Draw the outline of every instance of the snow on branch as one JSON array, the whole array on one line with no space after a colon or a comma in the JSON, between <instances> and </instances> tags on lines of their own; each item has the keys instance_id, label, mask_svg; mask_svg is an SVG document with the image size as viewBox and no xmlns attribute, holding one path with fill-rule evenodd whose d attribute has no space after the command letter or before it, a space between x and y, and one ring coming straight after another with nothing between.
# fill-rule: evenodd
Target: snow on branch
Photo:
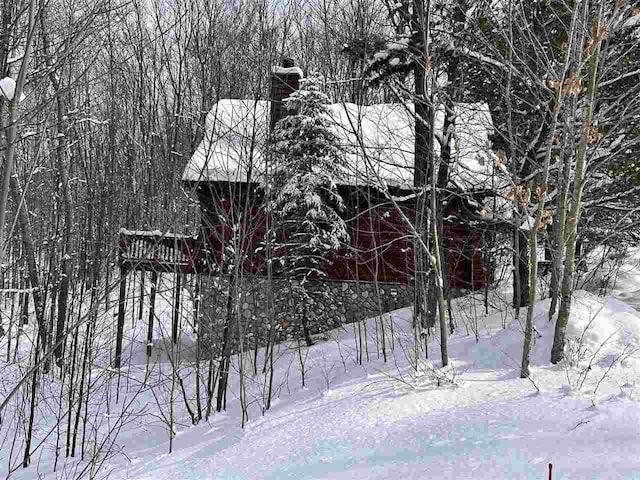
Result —
<instances>
[{"instance_id":1,"label":"snow on branch","mask_svg":"<svg viewBox=\"0 0 640 480\"><path fill-rule=\"evenodd\" d=\"M470 58L474 59L478 61L495 67L507 72L511 71L514 74L523 79L526 77L515 67L512 65L510 69L509 66L504 63L482 54L471 50L467 47L463 47L455 50L457 52Z\"/></svg>"}]
</instances>

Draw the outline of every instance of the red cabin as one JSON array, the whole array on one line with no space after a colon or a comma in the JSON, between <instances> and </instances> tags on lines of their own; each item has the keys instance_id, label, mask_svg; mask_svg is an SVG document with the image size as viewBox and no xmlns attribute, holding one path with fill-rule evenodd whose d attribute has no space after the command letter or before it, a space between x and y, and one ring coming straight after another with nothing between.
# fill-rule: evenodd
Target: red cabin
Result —
<instances>
[{"instance_id":1,"label":"red cabin","mask_svg":"<svg viewBox=\"0 0 640 480\"><path fill-rule=\"evenodd\" d=\"M391 104L364 106L349 104L338 104L328 106L337 131L348 152L344 174L337 182L348 210L344 215L350 228L351 242L332 261L326 272L328 281L393 282L410 285L414 274L413 240L402 216L379 190L382 183L398 201L407 217L415 220L416 191L413 187L414 122L411 104ZM271 101L255 100L222 100L213 107L207 118L205 137L184 171L183 181L197 192L202 211L202 236L207 238L210 246L209 261L222 269L225 250L241 256L244 272L261 275L264 264L263 252L260 247L265 232L267 219L262 206L260 183L266 170L266 142L270 128L283 113L282 100L295 89L302 74L299 68L287 64L275 68L272 76ZM457 127L452 150L458 152L455 164L450 167L452 192L480 190L491 178L494 163L488 140L492 123L485 104L456 104L456 111L461 127ZM487 286L488 274L482 259L483 233L474 230L463 220L466 212L478 213L478 204L454 193L446 206L443 243L448 267L448 281L451 288L477 289ZM443 111L436 113L436 128L442 128Z\"/></svg>"}]
</instances>

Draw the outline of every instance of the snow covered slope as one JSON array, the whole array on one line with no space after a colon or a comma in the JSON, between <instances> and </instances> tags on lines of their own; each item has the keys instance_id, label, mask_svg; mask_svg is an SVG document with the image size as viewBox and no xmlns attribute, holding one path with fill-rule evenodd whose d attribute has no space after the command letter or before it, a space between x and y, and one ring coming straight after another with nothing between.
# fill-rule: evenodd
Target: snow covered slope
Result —
<instances>
[{"instance_id":1,"label":"snow covered slope","mask_svg":"<svg viewBox=\"0 0 640 480\"><path fill-rule=\"evenodd\" d=\"M239 377L234 374L226 412L212 414L209 420L192 427L176 393L177 431L172 454L168 453L167 426L158 420L161 412L167 413L166 398L156 386L156 400L145 390L135 400L144 413L131 417L115 442L122 454L109 457L100 473L112 479L390 479L547 479L548 464L553 463L553 479L640 479L640 313L613 297L601 298L585 292L576 293L569 337L568 362L554 367L548 362L554 327L545 317L548 301L536 305L537 338L532 355L532 381L517 378L523 333L518 321L501 330L502 312L495 312L483 317L481 323L497 333L478 337L455 334L450 341L451 368L440 370L437 336L429 338L429 359L416 362L409 308L383 317L331 332L329 338L302 352L305 366L305 387L301 386L300 358L296 344L279 345L275 365L275 399L271 409L262 415L264 376L250 373L246 377L249 420L244 429L240 428ZM125 381L135 387L126 392L123 378L120 404L112 409L111 419L132 397L145 368L131 366ZM52 452L44 449L38 469L41 473L51 472ZM60 460L58 471L73 471L75 459ZM34 478L35 466L16 472L19 478ZM359 351L358 331L365 335L366 326L366 350ZM378 339L385 328L385 352ZM164 363L163 377L168 378L168 365ZM237 357L231 370L239 370ZM257 360L262 366L262 351Z\"/></svg>"}]
</instances>

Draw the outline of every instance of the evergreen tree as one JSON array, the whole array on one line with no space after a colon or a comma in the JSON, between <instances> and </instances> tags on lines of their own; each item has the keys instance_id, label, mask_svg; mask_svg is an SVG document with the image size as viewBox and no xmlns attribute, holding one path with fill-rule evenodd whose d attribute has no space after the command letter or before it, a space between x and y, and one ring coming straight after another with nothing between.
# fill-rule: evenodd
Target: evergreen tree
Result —
<instances>
[{"instance_id":1,"label":"evergreen tree","mask_svg":"<svg viewBox=\"0 0 640 480\"><path fill-rule=\"evenodd\" d=\"M346 225L339 213L344 210L344 203L338 191L336 181L345 162L344 151L334 130L327 108L330 99L322 92L320 78L312 76L301 81L301 88L287 99L285 107L289 114L279 121L274 128L271 147L271 176L270 208L274 215L274 225L271 233L273 241L274 272L292 280L289 292L283 292L297 299L298 311L307 344L311 344L308 324L310 296L308 280L326 277L323 267L330 264L330 259L349 239Z\"/></svg>"}]
</instances>

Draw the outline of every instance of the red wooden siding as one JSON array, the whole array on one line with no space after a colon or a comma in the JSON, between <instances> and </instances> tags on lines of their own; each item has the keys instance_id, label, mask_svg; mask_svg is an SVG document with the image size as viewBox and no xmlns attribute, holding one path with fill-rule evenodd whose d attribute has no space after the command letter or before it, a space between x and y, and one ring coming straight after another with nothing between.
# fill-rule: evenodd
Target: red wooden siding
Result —
<instances>
[{"instance_id":1,"label":"red wooden siding","mask_svg":"<svg viewBox=\"0 0 640 480\"><path fill-rule=\"evenodd\" d=\"M266 232L266 216L263 209L255 207L249 208L245 211L233 210L231 201L226 200L217 201L217 214L222 216L226 221L208 219L208 224L203 225L211 250L211 260L220 267L223 262L224 254L234 253L244 258L243 269L244 273L256 274L261 273L264 267L265 260L260 248ZM237 230L234 236L234 224Z\"/></svg>"},{"instance_id":2,"label":"red wooden siding","mask_svg":"<svg viewBox=\"0 0 640 480\"><path fill-rule=\"evenodd\" d=\"M460 224L448 224L443 227L445 253L447 257L448 275L449 286L452 288L469 288L473 289L484 288L488 277L486 267L482 261L482 236L481 232L473 230L469 231L468 227Z\"/></svg>"},{"instance_id":3,"label":"red wooden siding","mask_svg":"<svg viewBox=\"0 0 640 480\"><path fill-rule=\"evenodd\" d=\"M394 208L378 206L358 212L348 223L352 244L340 250L324 269L328 279L335 280L385 281L405 283L410 282L414 271L414 253L407 229L399 213ZM225 249L238 249L243 258L243 272L253 274L264 273L264 252L262 248L266 226L266 215L262 208L255 207L247 210L247 215L232 211L230 202L226 200L217 202L218 210L228 221L210 221L210 225L205 227L206 235L212 250L210 257L216 264L221 265ZM462 224L445 224L443 244L448 268L448 281L451 288L483 288L487 281L487 268L483 265L481 253L482 236L480 231L471 231ZM241 243L234 245L233 224L239 232L235 237Z\"/></svg>"},{"instance_id":4,"label":"red wooden siding","mask_svg":"<svg viewBox=\"0 0 640 480\"><path fill-rule=\"evenodd\" d=\"M405 284L410 280L409 276L414 269L413 264L413 254L407 234L407 229L398 212L388 208L376 207L360 213L350 222L351 248L347 256L340 255L335 261L328 273L329 278L371 281L377 278L380 281L397 281Z\"/></svg>"}]
</instances>

